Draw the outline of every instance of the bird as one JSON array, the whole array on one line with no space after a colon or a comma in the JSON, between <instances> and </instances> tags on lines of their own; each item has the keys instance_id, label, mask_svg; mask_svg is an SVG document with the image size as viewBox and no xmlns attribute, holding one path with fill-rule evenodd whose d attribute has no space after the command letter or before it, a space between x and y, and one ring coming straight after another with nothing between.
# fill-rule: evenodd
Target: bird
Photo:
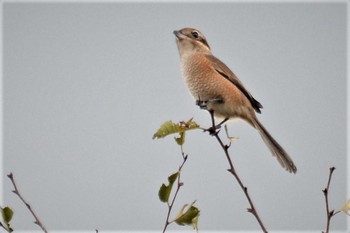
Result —
<instances>
[{"instance_id":1,"label":"bird","mask_svg":"<svg viewBox=\"0 0 350 233\"><path fill-rule=\"evenodd\" d=\"M199 30L192 28L185 28L173 31L175 36L179 54L182 73L186 86L200 108L205 109L213 113L214 118L223 120L217 126L219 127L228 120L240 119L246 122L257 130L274 157L276 157L281 166L290 173L297 173L297 168L290 156L276 140L271 135L258 119L256 113L261 113L262 104L256 100L234 73L220 60L212 54L211 49L205 36Z\"/></svg>"}]
</instances>

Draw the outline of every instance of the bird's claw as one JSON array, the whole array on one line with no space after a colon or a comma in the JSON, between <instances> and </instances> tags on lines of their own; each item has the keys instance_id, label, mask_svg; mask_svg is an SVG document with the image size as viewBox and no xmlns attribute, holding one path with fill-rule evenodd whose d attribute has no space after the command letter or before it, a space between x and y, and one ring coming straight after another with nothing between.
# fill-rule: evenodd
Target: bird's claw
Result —
<instances>
[{"instance_id":1,"label":"bird's claw","mask_svg":"<svg viewBox=\"0 0 350 233\"><path fill-rule=\"evenodd\" d=\"M197 99L196 101L196 105L200 107L200 109L208 110L208 103L215 104L223 104L224 102L225 101L221 98L216 98L212 99L206 100Z\"/></svg>"},{"instance_id":2,"label":"bird's claw","mask_svg":"<svg viewBox=\"0 0 350 233\"><path fill-rule=\"evenodd\" d=\"M198 99L197 101L196 99L196 105L200 107L200 109L202 109L207 110L208 108L207 109L208 105L207 107L208 101Z\"/></svg>"},{"instance_id":3,"label":"bird's claw","mask_svg":"<svg viewBox=\"0 0 350 233\"><path fill-rule=\"evenodd\" d=\"M212 126L206 129L204 129L204 132L209 132L210 135L213 136L217 135L220 131L221 125L214 125L216 126Z\"/></svg>"}]
</instances>

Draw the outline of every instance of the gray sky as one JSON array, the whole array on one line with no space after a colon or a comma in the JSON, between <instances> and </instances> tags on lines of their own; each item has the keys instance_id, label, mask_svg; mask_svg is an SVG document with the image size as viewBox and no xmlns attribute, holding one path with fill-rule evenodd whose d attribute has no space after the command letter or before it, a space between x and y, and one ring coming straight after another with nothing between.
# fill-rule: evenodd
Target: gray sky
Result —
<instances>
[{"instance_id":1,"label":"gray sky","mask_svg":"<svg viewBox=\"0 0 350 233\"><path fill-rule=\"evenodd\" d=\"M346 200L346 24L346 3L117 3L8 3L3 3L3 175L13 171L20 188L49 230L161 230L166 216L166 206L158 200L158 188L181 163L180 149L171 138L152 140L152 135L165 120L187 120L192 117L205 128L210 124L208 112L198 110L183 84L173 30L194 26L205 34L214 54L229 66L264 107L259 118L270 132L290 154L298 167L296 176L285 172L271 155L256 131L245 123L229 123L230 134L240 138L229 148L235 166L247 186L265 224L272 230L322 230L325 225L324 199L321 190L325 187L330 166L336 166L331 188L331 208L339 209ZM245 211L248 205L240 189L226 170L228 166L222 151L214 139L199 131L188 133L184 151L190 155L182 176L185 185L181 191L175 209L196 199L201 212L199 227L203 230L259 230L254 218ZM8 180L4 179L4 202L15 209L14 228L20 230L37 229L26 209L10 191L12 188ZM346 230L345 216L338 215L332 222L333 230ZM174 225L171 229L183 229Z\"/></svg>"}]
</instances>

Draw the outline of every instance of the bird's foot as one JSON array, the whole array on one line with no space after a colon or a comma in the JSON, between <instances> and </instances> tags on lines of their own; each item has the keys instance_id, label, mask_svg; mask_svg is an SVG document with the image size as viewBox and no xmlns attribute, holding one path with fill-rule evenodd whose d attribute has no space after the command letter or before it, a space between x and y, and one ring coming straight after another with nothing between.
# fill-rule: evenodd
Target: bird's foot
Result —
<instances>
[{"instance_id":1,"label":"bird's foot","mask_svg":"<svg viewBox=\"0 0 350 233\"><path fill-rule=\"evenodd\" d=\"M221 125L222 125L230 118L226 118L218 124L216 126L213 118L213 114L211 112L212 118L213 126L209 127L209 128L204 130L205 132L209 132L210 135L213 136L217 135L220 131Z\"/></svg>"},{"instance_id":2,"label":"bird's foot","mask_svg":"<svg viewBox=\"0 0 350 233\"><path fill-rule=\"evenodd\" d=\"M200 107L200 109L206 110L210 110L208 108L208 104L223 104L224 102L223 98L215 98L207 100L201 100L200 98L196 100L196 105Z\"/></svg>"},{"instance_id":3,"label":"bird's foot","mask_svg":"<svg viewBox=\"0 0 350 233\"><path fill-rule=\"evenodd\" d=\"M208 101L206 100L202 100L198 99L197 101L196 99L196 105L200 107L200 109L208 110Z\"/></svg>"},{"instance_id":4,"label":"bird's foot","mask_svg":"<svg viewBox=\"0 0 350 233\"><path fill-rule=\"evenodd\" d=\"M221 126L219 125L214 125L216 126L212 126L206 129L204 129L204 132L208 132L211 136L213 136L217 135L220 131Z\"/></svg>"}]
</instances>

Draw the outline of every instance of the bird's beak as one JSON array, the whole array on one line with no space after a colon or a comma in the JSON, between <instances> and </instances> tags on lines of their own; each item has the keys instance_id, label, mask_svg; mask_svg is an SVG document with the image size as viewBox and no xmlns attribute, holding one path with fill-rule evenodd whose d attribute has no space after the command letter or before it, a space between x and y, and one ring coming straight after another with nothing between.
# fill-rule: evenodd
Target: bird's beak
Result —
<instances>
[{"instance_id":1,"label":"bird's beak","mask_svg":"<svg viewBox=\"0 0 350 233\"><path fill-rule=\"evenodd\" d=\"M186 37L179 31L175 31L177 30L173 31L173 32L177 39L183 39Z\"/></svg>"}]
</instances>

